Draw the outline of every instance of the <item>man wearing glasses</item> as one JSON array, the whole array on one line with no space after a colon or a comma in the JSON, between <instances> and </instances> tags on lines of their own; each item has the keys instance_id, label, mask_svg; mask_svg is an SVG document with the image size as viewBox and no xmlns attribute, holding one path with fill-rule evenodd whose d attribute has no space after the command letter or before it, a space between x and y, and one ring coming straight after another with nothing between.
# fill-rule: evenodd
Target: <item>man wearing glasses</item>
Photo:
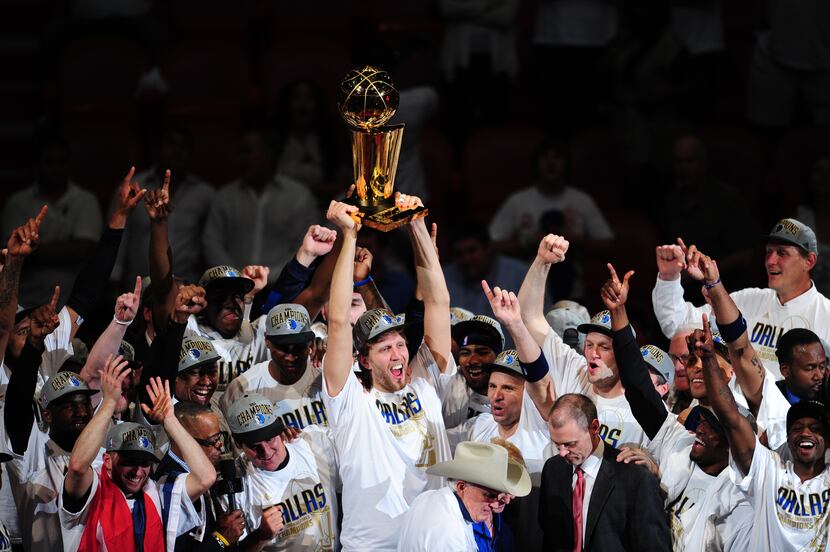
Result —
<instances>
[{"instance_id":1,"label":"man wearing glasses","mask_svg":"<svg viewBox=\"0 0 830 552\"><path fill-rule=\"evenodd\" d=\"M310 426L329 427L326 411L320 396L322 388L322 373L320 369L312 365L310 358L311 347L315 336L310 327L310 317L303 305L286 303L273 307L266 316L266 346L270 352L271 360L256 364L249 370L241 374L231 382L220 400L220 407L225 414L238 398L247 393L258 393L269 399L277 408L277 413L286 427L302 430Z\"/></svg>"},{"instance_id":2,"label":"man wearing glasses","mask_svg":"<svg viewBox=\"0 0 830 552\"><path fill-rule=\"evenodd\" d=\"M674 365L674 380L666 402L671 412L678 415L690 406L692 399L690 392L690 386L688 377L686 373L686 367L689 360L689 352L687 344L687 338L696 328L692 326L684 326L675 333L671 339L668 351L670 357Z\"/></svg>"},{"instance_id":3,"label":"man wearing glasses","mask_svg":"<svg viewBox=\"0 0 830 552\"><path fill-rule=\"evenodd\" d=\"M232 546L236 544L244 529L244 519L240 509L225 512L221 509L215 487L209 492L194 501L195 510L203 514L202 524L176 539L175 550L181 552L223 550L226 542ZM201 447L204 453L215 467L218 466L223 447L223 436L217 415L206 405L190 401L181 401L174 406L174 413L180 423ZM174 481L177 475L190 471L177 444L171 443L170 448L159 464L152 478L157 481Z\"/></svg>"}]
</instances>

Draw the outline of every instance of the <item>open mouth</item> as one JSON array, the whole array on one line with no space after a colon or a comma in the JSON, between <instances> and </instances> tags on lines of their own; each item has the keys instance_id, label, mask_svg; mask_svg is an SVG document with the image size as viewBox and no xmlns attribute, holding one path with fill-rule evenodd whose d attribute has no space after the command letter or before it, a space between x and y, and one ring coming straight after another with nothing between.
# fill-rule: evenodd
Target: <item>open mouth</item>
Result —
<instances>
[{"instance_id":1,"label":"open mouth","mask_svg":"<svg viewBox=\"0 0 830 552\"><path fill-rule=\"evenodd\" d=\"M479 367L468 366L466 370L467 370L468 375L473 378L477 378L482 376L483 374L483 370Z\"/></svg>"},{"instance_id":2,"label":"open mouth","mask_svg":"<svg viewBox=\"0 0 830 552\"><path fill-rule=\"evenodd\" d=\"M404 370L402 364L397 364L399 365L395 365L390 368L390 372L393 378L397 379L401 379L403 378Z\"/></svg>"},{"instance_id":3,"label":"open mouth","mask_svg":"<svg viewBox=\"0 0 830 552\"><path fill-rule=\"evenodd\" d=\"M491 412L493 416L502 415L504 412L504 407L499 405L492 405L491 408Z\"/></svg>"},{"instance_id":4,"label":"open mouth","mask_svg":"<svg viewBox=\"0 0 830 552\"><path fill-rule=\"evenodd\" d=\"M814 442L807 440L799 441L797 445L798 449L806 453L812 452L816 445Z\"/></svg>"},{"instance_id":5,"label":"open mouth","mask_svg":"<svg viewBox=\"0 0 830 552\"><path fill-rule=\"evenodd\" d=\"M228 312L223 315L223 320L230 322L235 322L239 320L240 319L240 315L238 313L234 312Z\"/></svg>"},{"instance_id":6,"label":"open mouth","mask_svg":"<svg viewBox=\"0 0 830 552\"><path fill-rule=\"evenodd\" d=\"M211 391L209 389L199 388L195 388L190 392L196 400L204 401L204 402L208 401L211 395Z\"/></svg>"},{"instance_id":7,"label":"open mouth","mask_svg":"<svg viewBox=\"0 0 830 552\"><path fill-rule=\"evenodd\" d=\"M705 383L704 379L700 378L692 378L689 380L691 385L704 385Z\"/></svg>"},{"instance_id":8,"label":"open mouth","mask_svg":"<svg viewBox=\"0 0 830 552\"><path fill-rule=\"evenodd\" d=\"M780 271L768 270L767 272L769 277L776 277L781 275L781 273Z\"/></svg>"}]
</instances>

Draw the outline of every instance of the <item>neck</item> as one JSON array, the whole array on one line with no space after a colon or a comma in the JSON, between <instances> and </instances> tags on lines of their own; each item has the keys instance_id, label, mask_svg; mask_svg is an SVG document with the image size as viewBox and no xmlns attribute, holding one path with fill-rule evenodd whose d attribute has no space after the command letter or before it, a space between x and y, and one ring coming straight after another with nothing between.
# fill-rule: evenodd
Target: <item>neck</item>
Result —
<instances>
[{"instance_id":1,"label":"neck","mask_svg":"<svg viewBox=\"0 0 830 552\"><path fill-rule=\"evenodd\" d=\"M808 278L807 280L796 287L786 290L777 291L777 295L780 303L784 304L794 299L808 291L809 291L812 286L812 281Z\"/></svg>"},{"instance_id":2,"label":"neck","mask_svg":"<svg viewBox=\"0 0 830 552\"><path fill-rule=\"evenodd\" d=\"M826 464L823 455L820 459L813 463L794 462L794 470L802 482L815 478L824 471Z\"/></svg>"},{"instance_id":3,"label":"neck","mask_svg":"<svg viewBox=\"0 0 830 552\"><path fill-rule=\"evenodd\" d=\"M289 377L282 373L281 367L272 359L269 363L268 367L270 375L279 383L283 385L291 385L299 381L304 373L304 371L300 373L296 378Z\"/></svg>"},{"instance_id":4,"label":"neck","mask_svg":"<svg viewBox=\"0 0 830 552\"><path fill-rule=\"evenodd\" d=\"M506 439L515 434L518 428L519 423L519 419L516 419L516 421L510 424L498 424L498 430L499 434L502 438Z\"/></svg>"},{"instance_id":5,"label":"neck","mask_svg":"<svg viewBox=\"0 0 830 552\"><path fill-rule=\"evenodd\" d=\"M600 397L608 399L615 398L624 395L624 389L619 378L610 381L610 383L600 382L593 385L594 392Z\"/></svg>"},{"instance_id":6,"label":"neck","mask_svg":"<svg viewBox=\"0 0 830 552\"><path fill-rule=\"evenodd\" d=\"M711 476L716 476L720 474L723 470L727 468L728 464L728 454L726 458L719 459L711 463L706 465L696 462L699 468L705 473Z\"/></svg>"}]
</instances>

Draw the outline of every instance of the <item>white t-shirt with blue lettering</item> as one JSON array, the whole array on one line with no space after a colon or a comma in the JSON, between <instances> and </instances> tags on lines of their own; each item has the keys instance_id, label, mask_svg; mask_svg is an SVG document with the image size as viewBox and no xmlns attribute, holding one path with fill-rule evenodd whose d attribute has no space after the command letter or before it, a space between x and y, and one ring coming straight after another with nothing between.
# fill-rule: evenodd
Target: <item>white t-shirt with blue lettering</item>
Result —
<instances>
[{"instance_id":1,"label":"white t-shirt with blue lettering","mask_svg":"<svg viewBox=\"0 0 830 552\"><path fill-rule=\"evenodd\" d=\"M374 389L367 392L352 371L344 387L336 397L330 396L324 386L323 398L329 418L330 432L338 454L343 492L343 518L341 540L344 551L394 551L397 547L401 518L416 497L424 491L442 488L446 482L443 478L426 475L424 470L438 462L451 460L451 452L445 429L440 401L435 388L441 378L436 364L428 348L423 343L410 365L413 380L401 390L394 393L384 393ZM446 376L451 376L457 367L451 359Z\"/></svg>"},{"instance_id":2,"label":"white t-shirt with blue lettering","mask_svg":"<svg viewBox=\"0 0 830 552\"><path fill-rule=\"evenodd\" d=\"M747 496L755 511L755 520L749 550L777 552L823 551L827 549L830 520L828 513L828 502L830 498L830 464L818 476L803 482L795 472L791 461L784 462L779 456L762 445L756 438L755 449L749 473L744 476L730 454L730 467L732 479Z\"/></svg>"}]
</instances>

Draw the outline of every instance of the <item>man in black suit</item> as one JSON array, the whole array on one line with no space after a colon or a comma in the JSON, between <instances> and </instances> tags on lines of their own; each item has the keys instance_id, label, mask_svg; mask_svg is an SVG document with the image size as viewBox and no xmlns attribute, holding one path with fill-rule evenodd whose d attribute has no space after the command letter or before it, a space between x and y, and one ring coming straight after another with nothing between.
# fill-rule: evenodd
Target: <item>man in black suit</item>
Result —
<instances>
[{"instance_id":1,"label":"man in black suit","mask_svg":"<svg viewBox=\"0 0 830 552\"><path fill-rule=\"evenodd\" d=\"M588 397L578 394L565 394L554 403L549 419L549 428L552 439L559 449L559 456L548 459L542 471L539 521L544 533L543 550L577 552L600 551L604 552L645 550L658 552L671 550L671 538L657 479L641 466L617 462L618 451L604 445L600 437L596 406Z\"/></svg>"}]
</instances>

